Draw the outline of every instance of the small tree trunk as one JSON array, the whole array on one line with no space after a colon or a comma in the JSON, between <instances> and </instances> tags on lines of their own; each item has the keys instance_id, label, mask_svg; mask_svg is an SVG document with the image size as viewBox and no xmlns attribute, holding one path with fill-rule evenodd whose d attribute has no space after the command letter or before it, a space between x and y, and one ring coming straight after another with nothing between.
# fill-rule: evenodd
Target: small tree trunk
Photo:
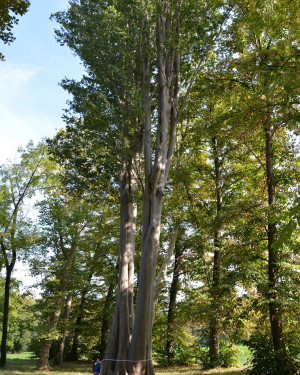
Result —
<instances>
[{"instance_id":1,"label":"small tree trunk","mask_svg":"<svg viewBox=\"0 0 300 375\"><path fill-rule=\"evenodd\" d=\"M49 361L49 354L52 344L53 339L52 338L57 326L60 316L68 281L68 279L77 248L77 242L78 238L76 238L73 243L69 252L66 258L66 263L64 273L63 275L59 292L60 294L56 302L56 309L54 312L50 322L50 326L46 336L49 337L45 340L38 363L36 368L39 370L48 371L50 370Z\"/></svg>"},{"instance_id":2,"label":"small tree trunk","mask_svg":"<svg viewBox=\"0 0 300 375\"><path fill-rule=\"evenodd\" d=\"M67 330L66 325L69 319L72 303L72 296L73 298L72 292L69 292L68 296L67 297L66 303L63 320L63 325L61 333L61 339L60 339L58 352L54 359L53 364L62 367L63 361L65 343L66 335Z\"/></svg>"},{"instance_id":3,"label":"small tree trunk","mask_svg":"<svg viewBox=\"0 0 300 375\"><path fill-rule=\"evenodd\" d=\"M179 274L180 268L182 261L182 256L183 250L177 242L175 249L175 260L173 272L173 276L170 291L170 296L168 312L167 330L167 334L166 349L168 361L168 365L173 365L174 355L175 340L174 336L175 326L176 312L176 300L179 289Z\"/></svg>"},{"instance_id":4,"label":"small tree trunk","mask_svg":"<svg viewBox=\"0 0 300 375\"><path fill-rule=\"evenodd\" d=\"M81 295L81 299L80 303L79 312L76 319L74 334L73 338L72 347L70 352L68 356L68 360L72 361L76 361L79 359L78 350L78 338L80 333L81 325L84 314L84 307L85 305L88 292L86 288L85 290L82 291Z\"/></svg>"},{"instance_id":5,"label":"small tree trunk","mask_svg":"<svg viewBox=\"0 0 300 375\"><path fill-rule=\"evenodd\" d=\"M110 312L110 308L112 303L112 299L114 294L115 284L114 282L111 282L108 290L103 308L102 324L101 329L100 346L99 350L99 354L100 358L103 358L105 354L106 345L107 341L107 336L109 329L109 324L111 317Z\"/></svg>"},{"instance_id":6,"label":"small tree trunk","mask_svg":"<svg viewBox=\"0 0 300 375\"><path fill-rule=\"evenodd\" d=\"M273 344L275 355L276 366L280 374L289 375L293 372L287 368L287 355L283 330L283 327L281 315L281 304L277 290L279 286L279 263L280 261L279 252L273 248L277 236L276 224L270 216L268 226L268 251L269 255L268 264L269 290L268 295L269 301L269 312L271 328L271 332L273 340ZM275 202L276 196L275 189L276 185L274 177L273 166L273 128L269 123L264 125L265 130L266 144L265 148L267 180L268 194L268 203L270 209Z\"/></svg>"},{"instance_id":7,"label":"small tree trunk","mask_svg":"<svg viewBox=\"0 0 300 375\"><path fill-rule=\"evenodd\" d=\"M6 351L7 339L8 328L9 306L10 289L11 279L11 275L14 265L15 261L6 267L5 291L4 296L3 322L2 329L1 351L1 354L0 367L5 367L6 365L6 355L7 349Z\"/></svg>"},{"instance_id":8,"label":"small tree trunk","mask_svg":"<svg viewBox=\"0 0 300 375\"><path fill-rule=\"evenodd\" d=\"M178 233L178 224L175 222L173 226L171 237L169 244L167 253L164 259L159 275L157 279L155 290L155 302L154 300L155 304L157 300L165 281L167 272L167 269L170 262L171 256L172 256L174 251Z\"/></svg>"},{"instance_id":9,"label":"small tree trunk","mask_svg":"<svg viewBox=\"0 0 300 375\"><path fill-rule=\"evenodd\" d=\"M213 273L213 278L211 290L211 296L212 300L211 305L211 315L209 333L209 345L210 367L214 368L218 366L219 349L219 314L220 294L221 272L221 254L220 229L219 216L223 206L221 188L221 164L219 160L218 144L217 137L212 137L212 145L214 156L215 191L216 201L216 212L214 240L214 250Z\"/></svg>"}]
</instances>

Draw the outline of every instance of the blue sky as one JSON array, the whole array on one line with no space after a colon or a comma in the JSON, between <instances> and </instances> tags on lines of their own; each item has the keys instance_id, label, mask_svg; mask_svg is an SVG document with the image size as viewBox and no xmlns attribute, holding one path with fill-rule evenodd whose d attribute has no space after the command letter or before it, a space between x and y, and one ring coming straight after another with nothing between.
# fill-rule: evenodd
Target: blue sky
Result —
<instances>
[{"instance_id":1,"label":"blue sky","mask_svg":"<svg viewBox=\"0 0 300 375\"><path fill-rule=\"evenodd\" d=\"M28 12L20 18L19 24L13 30L16 40L8 46L0 42L0 50L5 56L5 62L0 62L0 137L1 141L0 154L0 164L5 163L6 159L12 159L16 155L16 151L19 146L24 146L32 139L35 143L43 138L54 135L56 130L64 126L61 117L66 106L66 101L70 96L59 86L59 82L65 77L79 79L83 73L83 69L78 58L65 46L60 46L56 41L54 35L55 22L49 20L50 14L68 7L68 0L31 0L31 5Z\"/></svg>"}]
</instances>

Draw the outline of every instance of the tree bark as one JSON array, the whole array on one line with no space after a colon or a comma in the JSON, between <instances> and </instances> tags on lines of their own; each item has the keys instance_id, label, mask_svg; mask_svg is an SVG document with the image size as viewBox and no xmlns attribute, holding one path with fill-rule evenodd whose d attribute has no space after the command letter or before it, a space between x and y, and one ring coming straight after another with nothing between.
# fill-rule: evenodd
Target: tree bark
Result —
<instances>
[{"instance_id":1,"label":"tree bark","mask_svg":"<svg viewBox=\"0 0 300 375\"><path fill-rule=\"evenodd\" d=\"M14 263L9 264L9 265L6 269L5 289L4 298L3 322L2 327L2 331L1 350L1 354L0 367L5 367L6 365L6 350L7 338L8 328L9 306L10 289L11 279L11 274L14 267Z\"/></svg>"},{"instance_id":2,"label":"tree bark","mask_svg":"<svg viewBox=\"0 0 300 375\"><path fill-rule=\"evenodd\" d=\"M106 345L107 341L107 334L109 330L109 324L111 316L110 315L110 308L112 301L112 300L114 293L115 287L115 283L111 282L108 290L103 308L103 312L101 330L100 344L99 353L100 358L103 358L105 354Z\"/></svg>"},{"instance_id":3,"label":"tree bark","mask_svg":"<svg viewBox=\"0 0 300 375\"><path fill-rule=\"evenodd\" d=\"M133 375L139 375L143 374L150 375L154 374L152 359L152 330L155 292L156 268L160 234L162 204L165 186L174 151L177 121L178 121L177 110L180 82L180 53L175 45L165 48L169 41L171 23L179 36L179 29L178 14L172 14L168 1L157 3L157 46L159 86L158 117L155 158L153 166L151 156L151 120L149 100L150 95L145 91L144 96L145 122L145 140L144 144L145 168L145 186L143 198L143 229L141 255L136 311L132 337L128 357L128 374ZM148 59L144 59L144 71L148 76L149 68Z\"/></svg>"},{"instance_id":4,"label":"tree bark","mask_svg":"<svg viewBox=\"0 0 300 375\"><path fill-rule=\"evenodd\" d=\"M214 368L218 366L219 349L219 307L221 275L221 253L220 230L219 216L223 206L221 188L221 165L218 150L218 141L216 135L212 139L212 145L214 157L215 192L216 200L216 212L214 236L214 250L213 273L211 292L211 313L209 333L209 345L210 367Z\"/></svg>"},{"instance_id":5,"label":"tree bark","mask_svg":"<svg viewBox=\"0 0 300 375\"><path fill-rule=\"evenodd\" d=\"M136 162L139 158L139 152L137 152L134 159L128 159L128 155L123 154L121 166L120 179L120 221L119 244L119 282L117 298L108 341L103 368L103 374L125 375L127 355L132 333L134 315L133 306L134 263L135 243L136 221L137 214L136 197L135 198L137 180L134 168Z\"/></svg>"},{"instance_id":6,"label":"tree bark","mask_svg":"<svg viewBox=\"0 0 300 375\"><path fill-rule=\"evenodd\" d=\"M78 350L78 338L80 333L81 325L84 314L84 309L86 302L88 291L87 289L83 289L81 293L81 299L79 308L79 312L76 319L74 334L73 338L72 347L70 352L68 356L68 360L72 361L76 361L79 359ZM89 283L90 281L92 276L91 275L88 279Z\"/></svg>"},{"instance_id":7,"label":"tree bark","mask_svg":"<svg viewBox=\"0 0 300 375\"><path fill-rule=\"evenodd\" d=\"M1 352L0 367L6 367L7 341L8 327L9 309L10 289L11 279L11 275L15 265L17 255L16 250L15 239L16 227L17 223L18 207L15 207L12 217L12 226L10 232L11 258L11 260L9 261L6 248L4 244L2 234L0 238L0 242L2 254L4 258L6 270L5 289L4 296L3 319L2 331L1 348Z\"/></svg>"},{"instance_id":8,"label":"tree bark","mask_svg":"<svg viewBox=\"0 0 300 375\"><path fill-rule=\"evenodd\" d=\"M175 341L174 334L175 329L176 309L176 300L179 289L179 275L180 267L182 263L182 258L183 250L177 242L175 249L175 258L172 281L170 289L170 297L168 311L167 330L166 353L167 351L168 364L169 366L173 364L174 356Z\"/></svg>"},{"instance_id":9,"label":"tree bark","mask_svg":"<svg viewBox=\"0 0 300 375\"><path fill-rule=\"evenodd\" d=\"M178 225L175 221L173 227L167 253L165 257L156 283L155 292L154 302L156 303L157 300L162 288L165 281L168 266L170 262L171 256L172 256L174 251L178 233Z\"/></svg>"},{"instance_id":10,"label":"tree bark","mask_svg":"<svg viewBox=\"0 0 300 375\"><path fill-rule=\"evenodd\" d=\"M276 224L270 213L269 215L268 230L268 267L269 289L268 293L269 303L269 313L273 343L276 365L278 372L287 375L293 374L291 370L287 368L287 354L283 330L283 326L281 314L281 305L279 296L277 290L279 286L279 265L280 259L279 252L273 246L276 240L277 233ZM267 122L264 126L266 143L265 144L266 171L268 194L268 205L270 209L275 202L276 196L276 185L273 168L273 136L274 128Z\"/></svg>"},{"instance_id":11,"label":"tree bark","mask_svg":"<svg viewBox=\"0 0 300 375\"><path fill-rule=\"evenodd\" d=\"M68 280L72 264L76 253L77 247L77 238L73 242L69 252L66 258L66 263L64 271L62 278L59 292L59 296L56 302L56 308L50 321L50 326L47 333L47 337L42 348L39 360L36 369L46 371L50 371L49 358L49 354L52 344L53 339L52 338L58 323L60 316L64 298L65 293L67 288Z\"/></svg>"},{"instance_id":12,"label":"tree bark","mask_svg":"<svg viewBox=\"0 0 300 375\"><path fill-rule=\"evenodd\" d=\"M73 292L69 292L67 297L64 314L63 321L63 325L61 333L61 338L59 344L58 352L54 359L53 364L53 365L57 365L62 368L63 361L65 342L67 330L66 326L70 315L72 303Z\"/></svg>"}]
</instances>

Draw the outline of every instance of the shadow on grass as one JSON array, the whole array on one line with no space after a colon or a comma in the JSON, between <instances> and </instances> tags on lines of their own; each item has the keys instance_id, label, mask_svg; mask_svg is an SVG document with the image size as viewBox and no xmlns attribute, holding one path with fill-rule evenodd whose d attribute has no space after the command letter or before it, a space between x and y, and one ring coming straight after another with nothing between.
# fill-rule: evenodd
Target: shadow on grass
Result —
<instances>
[{"instance_id":1,"label":"shadow on grass","mask_svg":"<svg viewBox=\"0 0 300 375\"><path fill-rule=\"evenodd\" d=\"M155 370L156 375L175 375L179 374L198 375L245 375L245 373L242 369L238 368L232 368L228 369L220 368L212 370L204 370L199 366L184 366L182 367L156 367Z\"/></svg>"},{"instance_id":2,"label":"shadow on grass","mask_svg":"<svg viewBox=\"0 0 300 375\"><path fill-rule=\"evenodd\" d=\"M15 359L8 358L7 360L7 364L6 369L10 368L18 370L23 369L27 369L31 367L35 367L37 362L37 360L33 359L23 359L13 358Z\"/></svg>"},{"instance_id":3,"label":"shadow on grass","mask_svg":"<svg viewBox=\"0 0 300 375\"><path fill-rule=\"evenodd\" d=\"M25 374L23 375L32 374L39 374L46 373L36 370L36 366L38 361L37 359L21 359L13 358L15 359L8 358L6 367L0 370L0 374L7 374L12 375ZM65 362L61 368L49 365L51 369L49 374L67 374L65 375L74 374L84 374L91 373L92 365L88 362Z\"/></svg>"}]
</instances>

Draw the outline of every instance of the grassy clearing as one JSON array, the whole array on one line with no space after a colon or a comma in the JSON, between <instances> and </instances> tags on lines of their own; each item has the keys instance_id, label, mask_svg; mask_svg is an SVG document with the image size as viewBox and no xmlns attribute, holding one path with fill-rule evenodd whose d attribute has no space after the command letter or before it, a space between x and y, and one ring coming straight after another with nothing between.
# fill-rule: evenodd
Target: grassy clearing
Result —
<instances>
[{"instance_id":1,"label":"grassy clearing","mask_svg":"<svg viewBox=\"0 0 300 375\"><path fill-rule=\"evenodd\" d=\"M240 345L237 346L239 350L237 357L238 362L240 366L245 366L251 357L251 353L248 347Z\"/></svg>"},{"instance_id":2,"label":"grassy clearing","mask_svg":"<svg viewBox=\"0 0 300 375\"><path fill-rule=\"evenodd\" d=\"M37 374L35 375L45 374L45 372L35 370L37 359L30 359L30 353L24 353L20 354L8 355L7 362L7 367L4 369L0 369L0 375L28 375ZM181 366L179 367L172 367L168 368L156 367L155 371L157 375L180 375L178 374L189 375L242 375L243 373L241 368L223 369L212 370L206 371L202 370L200 366ZM91 362L83 362L65 363L62 369L55 368L51 369L50 374L53 375L78 375L91 374Z\"/></svg>"}]
</instances>

